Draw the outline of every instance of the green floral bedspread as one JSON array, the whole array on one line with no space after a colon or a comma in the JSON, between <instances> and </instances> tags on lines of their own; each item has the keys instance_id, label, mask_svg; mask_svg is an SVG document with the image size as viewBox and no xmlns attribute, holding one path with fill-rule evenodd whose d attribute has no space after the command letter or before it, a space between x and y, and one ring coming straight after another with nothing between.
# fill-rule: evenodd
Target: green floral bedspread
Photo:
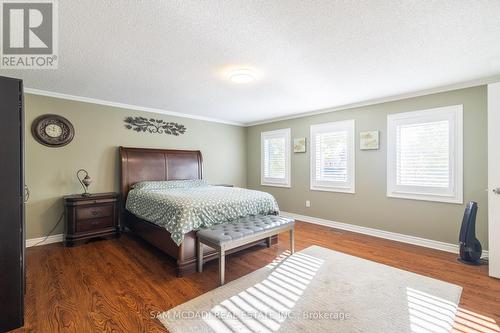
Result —
<instances>
[{"instance_id":1,"label":"green floral bedspread","mask_svg":"<svg viewBox=\"0 0 500 333\"><path fill-rule=\"evenodd\" d=\"M211 186L202 181L195 180L191 181L145 182L137 184L128 194L126 209L138 217L163 227L171 233L171 237L177 245L181 244L186 233L206 227L231 221L241 217L259 214L266 215L279 213L279 208L274 196L264 192L239 188L216 186Z\"/></svg>"}]
</instances>

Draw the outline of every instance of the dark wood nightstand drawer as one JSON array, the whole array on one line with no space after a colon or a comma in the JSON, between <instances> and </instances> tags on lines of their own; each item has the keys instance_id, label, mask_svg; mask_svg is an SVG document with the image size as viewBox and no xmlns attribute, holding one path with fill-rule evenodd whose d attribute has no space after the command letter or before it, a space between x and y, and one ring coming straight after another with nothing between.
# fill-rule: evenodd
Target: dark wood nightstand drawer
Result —
<instances>
[{"instance_id":1,"label":"dark wood nightstand drawer","mask_svg":"<svg viewBox=\"0 0 500 333\"><path fill-rule=\"evenodd\" d=\"M96 193L85 196L79 195L70 195L64 197L66 221L65 235L64 242L66 246L74 246L98 237L107 239L121 236L120 235L121 230L119 218L119 204L120 198L117 193L112 192L110 193Z\"/></svg>"},{"instance_id":2,"label":"dark wood nightstand drawer","mask_svg":"<svg viewBox=\"0 0 500 333\"><path fill-rule=\"evenodd\" d=\"M112 216L114 207L113 205L103 205L103 206L81 207L77 208L76 211L76 216L77 220L93 219Z\"/></svg>"},{"instance_id":3,"label":"dark wood nightstand drawer","mask_svg":"<svg viewBox=\"0 0 500 333\"><path fill-rule=\"evenodd\" d=\"M89 219L83 220L79 220L76 225L76 232L84 232L102 229L102 228L111 227L113 226L113 218L111 217L103 217L105 218Z\"/></svg>"}]
</instances>

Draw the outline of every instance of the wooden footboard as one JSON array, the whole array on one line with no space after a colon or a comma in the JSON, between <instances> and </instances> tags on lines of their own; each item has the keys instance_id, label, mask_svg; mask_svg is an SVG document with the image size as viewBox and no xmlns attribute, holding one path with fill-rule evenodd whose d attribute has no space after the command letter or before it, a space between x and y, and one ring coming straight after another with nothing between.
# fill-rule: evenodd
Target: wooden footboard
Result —
<instances>
[{"instance_id":1,"label":"wooden footboard","mask_svg":"<svg viewBox=\"0 0 500 333\"><path fill-rule=\"evenodd\" d=\"M179 247L171 238L171 234L165 229L161 227L137 217L129 212L125 211L122 217L124 225L128 228L135 234L141 238L176 260L176 271L178 276L182 276L196 271L196 232L192 231L184 236L184 240ZM203 257L205 262L218 258L218 252L204 244L204 253ZM265 243L266 239L262 239L228 251L227 254L233 253L260 243ZM276 235L271 239L271 244L276 244L278 239Z\"/></svg>"}]
</instances>

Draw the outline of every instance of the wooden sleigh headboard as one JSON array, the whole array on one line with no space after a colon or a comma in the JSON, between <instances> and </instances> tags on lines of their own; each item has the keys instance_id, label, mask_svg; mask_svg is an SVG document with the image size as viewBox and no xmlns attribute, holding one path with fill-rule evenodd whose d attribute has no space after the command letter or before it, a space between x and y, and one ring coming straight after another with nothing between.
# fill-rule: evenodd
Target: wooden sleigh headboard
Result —
<instances>
[{"instance_id":1,"label":"wooden sleigh headboard","mask_svg":"<svg viewBox=\"0 0 500 333\"><path fill-rule=\"evenodd\" d=\"M125 202L129 191L134 184L141 181L183 180L188 179L202 179L202 155L200 151L159 149L137 148L120 147L119 149L121 164L121 169L120 188L123 202Z\"/></svg>"}]
</instances>

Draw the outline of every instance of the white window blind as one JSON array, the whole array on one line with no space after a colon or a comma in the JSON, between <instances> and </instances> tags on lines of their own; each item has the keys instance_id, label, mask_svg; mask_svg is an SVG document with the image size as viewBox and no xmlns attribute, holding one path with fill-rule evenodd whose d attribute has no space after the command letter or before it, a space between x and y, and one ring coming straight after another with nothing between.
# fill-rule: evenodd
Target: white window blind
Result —
<instances>
[{"instance_id":1,"label":"white window blind","mask_svg":"<svg viewBox=\"0 0 500 333\"><path fill-rule=\"evenodd\" d=\"M397 185L422 186L439 187L446 188L450 186L449 143L449 121L442 121L414 124L402 125L397 127Z\"/></svg>"},{"instance_id":2,"label":"white window blind","mask_svg":"<svg viewBox=\"0 0 500 333\"><path fill-rule=\"evenodd\" d=\"M261 169L261 185L282 186L290 187L290 129L283 129L274 131L261 133L261 158L262 162Z\"/></svg>"},{"instance_id":3,"label":"white window blind","mask_svg":"<svg viewBox=\"0 0 500 333\"><path fill-rule=\"evenodd\" d=\"M319 190L345 192L354 193L354 120L345 121L314 125L311 126L311 189Z\"/></svg>"},{"instance_id":4,"label":"white window blind","mask_svg":"<svg viewBox=\"0 0 500 333\"><path fill-rule=\"evenodd\" d=\"M319 133L315 135L315 144L316 157L315 155L316 180L324 181L343 182L347 181L347 131L339 131L341 132Z\"/></svg>"},{"instance_id":5,"label":"white window blind","mask_svg":"<svg viewBox=\"0 0 500 333\"><path fill-rule=\"evenodd\" d=\"M452 106L443 108L388 115L388 196L415 199L462 203L462 106Z\"/></svg>"}]
</instances>

